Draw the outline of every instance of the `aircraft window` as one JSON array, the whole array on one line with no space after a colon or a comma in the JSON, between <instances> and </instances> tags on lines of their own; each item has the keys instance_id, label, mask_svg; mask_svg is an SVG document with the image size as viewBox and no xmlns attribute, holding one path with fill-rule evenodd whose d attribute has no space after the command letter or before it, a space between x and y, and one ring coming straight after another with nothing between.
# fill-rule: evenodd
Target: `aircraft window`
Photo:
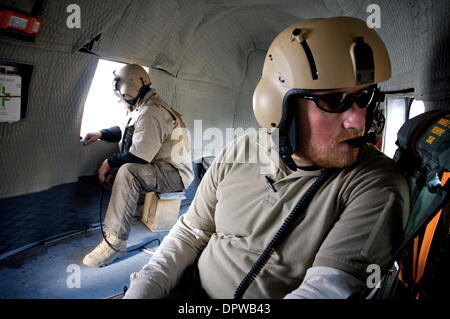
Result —
<instances>
[{"instance_id":1,"label":"aircraft window","mask_svg":"<svg viewBox=\"0 0 450 319\"><path fill-rule=\"evenodd\" d=\"M120 62L116 62L100 59L85 103L80 133L80 137L84 137L89 132L98 131L102 129L111 127L116 125L121 126L126 116L127 111L123 104L118 102L118 98L114 93L112 87L113 77L113 72L126 64ZM143 66L146 71L150 71L148 67Z\"/></svg>"},{"instance_id":2,"label":"aircraft window","mask_svg":"<svg viewBox=\"0 0 450 319\"><path fill-rule=\"evenodd\" d=\"M423 101L417 100L414 99L410 107L409 114L409 119L410 119L425 112L425 106Z\"/></svg>"},{"instance_id":3,"label":"aircraft window","mask_svg":"<svg viewBox=\"0 0 450 319\"><path fill-rule=\"evenodd\" d=\"M397 133L400 128L406 120L406 111L407 105L409 98L388 98L386 108L386 121L385 130L382 149L385 154L392 159L398 146L395 143L397 139Z\"/></svg>"}]
</instances>

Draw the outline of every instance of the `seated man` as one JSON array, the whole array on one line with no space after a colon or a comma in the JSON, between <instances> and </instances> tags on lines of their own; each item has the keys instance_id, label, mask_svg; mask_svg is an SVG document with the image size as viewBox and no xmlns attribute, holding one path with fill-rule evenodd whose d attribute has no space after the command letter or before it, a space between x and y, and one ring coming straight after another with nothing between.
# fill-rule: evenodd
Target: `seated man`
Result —
<instances>
[{"instance_id":1,"label":"seated man","mask_svg":"<svg viewBox=\"0 0 450 319\"><path fill-rule=\"evenodd\" d=\"M140 194L146 192L155 191L160 193L181 191L189 186L193 179L189 137L183 133L185 126L180 115L159 97L155 90L150 88L151 81L149 75L140 65L130 64L123 67L115 73L114 85L115 91L130 111L128 123L122 138L121 152L108 157L102 164L98 172L99 179L102 183L111 182L113 178L112 170L118 169L114 179L111 196L104 222L105 226L105 239L90 253L84 258L83 263L88 266L95 267L105 266L123 255L126 250L126 241L128 237ZM117 142L121 139L121 130L118 126L98 132L88 133L85 138L85 146L100 139Z\"/></svg>"},{"instance_id":2,"label":"seated man","mask_svg":"<svg viewBox=\"0 0 450 319\"><path fill-rule=\"evenodd\" d=\"M348 17L306 20L288 27L275 38L267 53L262 76L253 95L254 114L259 123L271 135L245 135L233 141L220 153L203 178L193 202L187 213L180 218L146 266L138 272L131 274L131 282L124 298L159 298L173 295L186 269L192 265L198 267L199 295L215 298L346 298L364 287L373 264L382 267L390 258L399 243L408 212L409 188L394 162L368 143L379 129L371 125L377 122L379 92L376 85L390 77L390 63L386 48L374 30L367 27L364 21ZM241 161L258 153L258 160L255 164ZM291 211L296 213L296 218L287 218ZM306 206L306 197L313 198Z\"/></svg>"}]
</instances>

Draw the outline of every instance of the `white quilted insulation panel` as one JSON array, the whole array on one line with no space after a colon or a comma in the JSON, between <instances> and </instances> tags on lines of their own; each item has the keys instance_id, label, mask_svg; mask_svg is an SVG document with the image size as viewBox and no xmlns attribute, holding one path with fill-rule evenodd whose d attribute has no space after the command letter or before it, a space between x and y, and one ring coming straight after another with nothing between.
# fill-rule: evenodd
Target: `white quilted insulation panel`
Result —
<instances>
[{"instance_id":1,"label":"white quilted insulation panel","mask_svg":"<svg viewBox=\"0 0 450 319\"><path fill-rule=\"evenodd\" d=\"M98 147L89 149L81 147L78 141L84 102L97 64L97 56L76 51L101 33L100 40L94 44L92 51L100 57L148 65L156 89L175 109L181 112L189 129L193 134L195 120L201 120L203 130L216 128L223 132L232 127L241 128L258 127L252 112L252 95L259 78L267 48L277 33L296 21L309 18L337 16L354 16L365 20L369 15L367 8L373 0L238 0L127 0L75 1L81 7L81 29L69 29L66 25L68 0L48 0L41 16L43 24L35 43L27 43L0 37L0 59L33 64L34 68L26 119L12 124L0 123L0 198L8 197L43 190L56 185L76 181L78 176L93 174L101 161L116 149L112 144L98 143ZM448 44L450 4L449 0L378 0L381 13L381 26L377 31L387 45L392 61L392 78L382 85L383 89L392 90L415 88L417 97L436 101L448 98L449 69ZM195 145L192 153L201 154L202 145ZM449 106L444 102L433 102L438 104Z\"/></svg>"}]
</instances>

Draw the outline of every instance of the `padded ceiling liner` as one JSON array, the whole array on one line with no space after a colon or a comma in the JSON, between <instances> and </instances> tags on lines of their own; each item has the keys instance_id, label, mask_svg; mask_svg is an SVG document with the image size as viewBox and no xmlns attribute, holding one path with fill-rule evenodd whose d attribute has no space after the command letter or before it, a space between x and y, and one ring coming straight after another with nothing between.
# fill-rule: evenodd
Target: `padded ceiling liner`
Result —
<instances>
[{"instance_id":1,"label":"padded ceiling liner","mask_svg":"<svg viewBox=\"0 0 450 319\"><path fill-rule=\"evenodd\" d=\"M300 20L319 17L352 16L366 20L369 15L367 8L374 0L210 0L98 0L76 0L81 9L81 29L70 29L66 27L67 7L72 0L47 0L42 13L42 28L34 43L26 43L0 37L0 58L35 65L31 86L27 118L17 123L0 123L1 172L0 185L0 198L13 196L46 189L59 184L75 181L79 175L94 174L101 161L112 152L116 151L115 147L103 142L85 147L80 146L78 139L84 103L97 63L97 56L78 52L80 48L100 34L92 49L99 57L150 66L150 73L155 87L162 97L183 115L188 128L194 133L194 122L202 119L202 129L217 128L225 134L226 128L241 128L258 127L253 115L251 102L253 91L261 73L266 50L275 36L284 28ZM415 97L446 105L442 100L448 99L449 67L449 33L450 0L378 0L381 11L381 27L377 31L386 44L391 57L393 77L381 86L387 90L415 89ZM193 147L193 159L203 155L202 150L211 141L206 140Z\"/></svg>"}]
</instances>

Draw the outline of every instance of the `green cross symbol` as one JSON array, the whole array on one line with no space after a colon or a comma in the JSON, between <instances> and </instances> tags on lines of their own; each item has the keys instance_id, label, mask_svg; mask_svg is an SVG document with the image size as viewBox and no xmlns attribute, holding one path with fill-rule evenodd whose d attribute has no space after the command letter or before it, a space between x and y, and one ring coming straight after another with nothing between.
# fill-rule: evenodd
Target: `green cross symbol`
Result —
<instances>
[{"instance_id":1,"label":"green cross symbol","mask_svg":"<svg viewBox=\"0 0 450 319\"><path fill-rule=\"evenodd\" d=\"M5 91L5 87L3 85L1 95L3 96L1 97L2 103L2 108L5 108L5 103L6 101L10 101L10 98L9 98L11 95Z\"/></svg>"}]
</instances>

